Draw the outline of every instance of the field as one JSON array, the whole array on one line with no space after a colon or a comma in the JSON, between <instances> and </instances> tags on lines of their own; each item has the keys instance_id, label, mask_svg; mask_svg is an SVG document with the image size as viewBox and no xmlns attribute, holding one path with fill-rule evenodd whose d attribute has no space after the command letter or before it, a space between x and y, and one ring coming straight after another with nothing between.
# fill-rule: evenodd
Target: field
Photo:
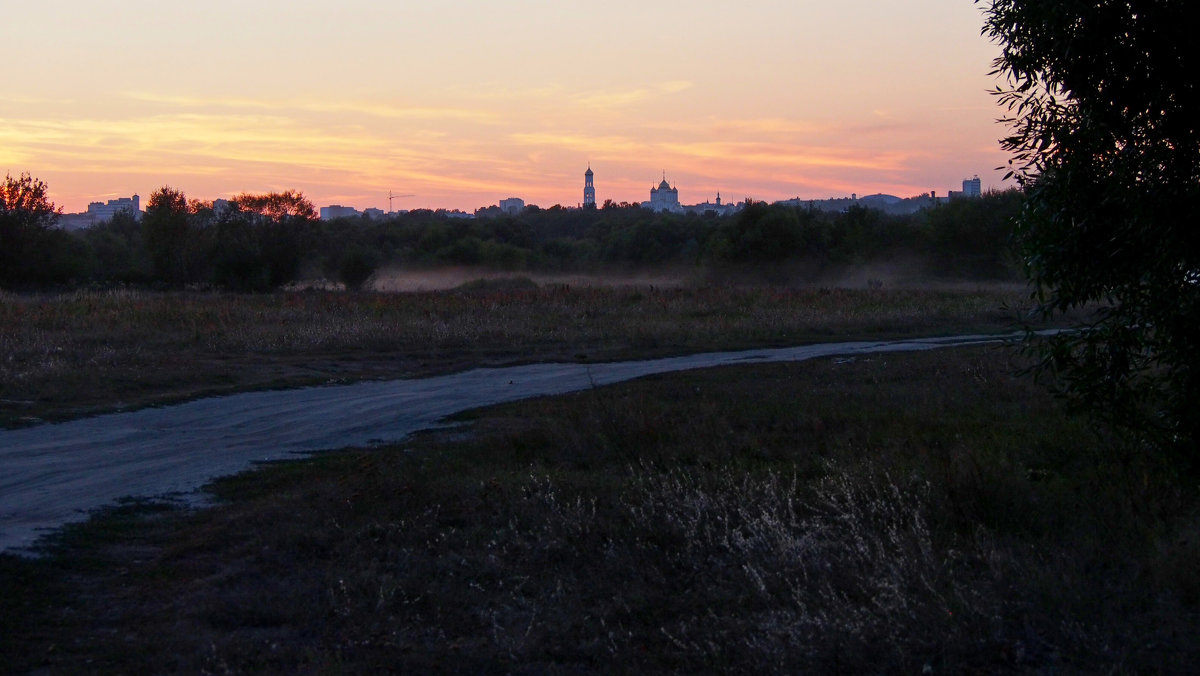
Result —
<instances>
[{"instance_id":1,"label":"field","mask_svg":"<svg viewBox=\"0 0 1200 676\"><path fill-rule=\"evenodd\" d=\"M243 390L425 375L477 366L539 361L615 360L712 350L791 345L829 341L1015 330L1028 303L1027 293L1013 288L970 290L901 290L789 289L765 287L540 286L526 279L480 281L447 291L361 294L315 291L251 295L109 291L30 296L0 293L0 426L13 426Z\"/></svg>"},{"instance_id":2,"label":"field","mask_svg":"<svg viewBox=\"0 0 1200 676\"><path fill-rule=\"evenodd\" d=\"M464 414L457 428L428 433L399 446L332 453L263 467L211 485L216 506L201 511L150 500L118 505L46 542L40 560L0 557L0 669L49 673L550 672L1122 672L1186 673L1200 658L1200 524L1195 493L1165 466L1097 430L1020 372L1028 363L1007 347L977 347L680 373ZM155 326L151 307L183 317L241 307L205 349L242 360L302 364L313 355L360 354L350 378L539 358L591 359L847 338L1009 330L1018 292L866 292L761 289L479 289L451 293L352 297L324 294L241 297L155 295L95 296L95 306L145 303L146 324L111 329L115 337ZM262 318L284 316L290 306L325 339L277 341L298 318L277 327ZM29 314L48 315L90 296L22 299ZM422 312L435 311L448 328L420 359L407 353L434 334ZM187 331L168 329L158 345L183 344ZM134 360L174 348L126 349Z\"/></svg>"}]
</instances>

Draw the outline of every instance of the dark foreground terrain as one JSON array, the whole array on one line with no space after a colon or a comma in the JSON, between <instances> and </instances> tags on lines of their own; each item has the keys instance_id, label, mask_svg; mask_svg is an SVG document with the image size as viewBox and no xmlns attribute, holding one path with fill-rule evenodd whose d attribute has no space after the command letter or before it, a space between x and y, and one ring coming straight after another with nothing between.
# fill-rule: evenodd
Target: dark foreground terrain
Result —
<instances>
[{"instance_id":1,"label":"dark foreground terrain","mask_svg":"<svg viewBox=\"0 0 1200 676\"><path fill-rule=\"evenodd\" d=\"M213 484L216 507L195 511L161 502L121 505L46 542L43 559L0 558L0 669L16 673L575 672L978 672L1186 672L1199 662L1200 525L1194 491L1163 466L1096 433L1018 371L1026 364L1005 349L979 347L776 365L741 366L660 376L553 398L504 405L464 417L466 425L389 448L340 452L270 466Z\"/></svg>"}]
</instances>

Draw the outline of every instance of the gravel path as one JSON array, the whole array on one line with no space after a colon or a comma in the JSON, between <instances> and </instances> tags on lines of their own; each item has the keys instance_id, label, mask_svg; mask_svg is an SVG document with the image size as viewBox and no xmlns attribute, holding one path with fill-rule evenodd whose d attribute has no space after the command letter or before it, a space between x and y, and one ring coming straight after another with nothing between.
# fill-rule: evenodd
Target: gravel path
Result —
<instances>
[{"instance_id":1,"label":"gravel path","mask_svg":"<svg viewBox=\"0 0 1200 676\"><path fill-rule=\"evenodd\" d=\"M192 492L214 478L239 472L259 461L284 459L294 454L399 441L415 431L436 426L444 417L468 409L538 396L558 394L660 373L750 362L797 361L825 356L896 351L913 351L1005 340L996 336L961 336L900 341L831 343L789 348L700 354L642 361L590 364L542 364L473 370L439 377L248 393L205 399L183 404L0 432L0 550L20 552L44 532L83 518L91 511L126 496L148 497Z\"/></svg>"}]
</instances>

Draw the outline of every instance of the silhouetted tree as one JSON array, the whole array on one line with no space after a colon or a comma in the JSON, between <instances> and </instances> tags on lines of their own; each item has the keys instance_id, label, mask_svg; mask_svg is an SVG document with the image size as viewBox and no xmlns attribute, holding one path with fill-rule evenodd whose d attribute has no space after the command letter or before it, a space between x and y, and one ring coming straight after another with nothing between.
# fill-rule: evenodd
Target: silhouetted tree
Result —
<instances>
[{"instance_id":1,"label":"silhouetted tree","mask_svg":"<svg viewBox=\"0 0 1200 676\"><path fill-rule=\"evenodd\" d=\"M988 193L977 199L963 198L924 212L931 241L933 270L938 274L996 279L1020 277L1021 271L1012 240L1015 221L1024 204L1024 193L1017 188L1004 191Z\"/></svg>"},{"instance_id":2,"label":"silhouetted tree","mask_svg":"<svg viewBox=\"0 0 1200 676\"><path fill-rule=\"evenodd\" d=\"M312 221L318 218L317 212L312 203L299 191L290 190L282 192L260 193L242 193L233 198L231 202L239 207L243 212L256 213L262 215L279 222L291 219L295 219L303 221Z\"/></svg>"},{"instance_id":3,"label":"silhouetted tree","mask_svg":"<svg viewBox=\"0 0 1200 676\"><path fill-rule=\"evenodd\" d=\"M29 173L23 173L15 180L10 174L6 175L4 182L0 185L0 212L3 216L6 224L18 224L24 227L35 228L46 228L54 225L61 212L49 199L47 186L43 181L33 178Z\"/></svg>"},{"instance_id":4,"label":"silhouetted tree","mask_svg":"<svg viewBox=\"0 0 1200 676\"><path fill-rule=\"evenodd\" d=\"M761 201L747 200L744 209L723 223L722 232L728 243L723 245L729 260L740 262L777 262L799 254L802 239L801 226L795 209L789 207L773 206Z\"/></svg>"},{"instance_id":5,"label":"silhouetted tree","mask_svg":"<svg viewBox=\"0 0 1200 676\"><path fill-rule=\"evenodd\" d=\"M0 186L0 285L7 286L28 282L32 271L28 267L28 261L41 242L45 231L53 225L60 212L48 198L46 184L24 172L17 179L8 174Z\"/></svg>"},{"instance_id":6,"label":"silhouetted tree","mask_svg":"<svg viewBox=\"0 0 1200 676\"><path fill-rule=\"evenodd\" d=\"M1105 305L1097 321L1082 332L1060 335L1045 342L1043 366L1059 375L1064 388L1107 420L1162 448L1169 445L1195 452L1200 433L1200 233L1194 212L1200 201L1200 52L1193 45L1198 10L1190 0L1057 0L995 0L988 3L984 31L1003 47L996 67L1008 80L997 93L1011 114L1012 133L1001 143L1013 154L1012 171L1028 195L1019 223L1019 242L1043 312L1052 315L1095 302Z\"/></svg>"},{"instance_id":7,"label":"silhouetted tree","mask_svg":"<svg viewBox=\"0 0 1200 676\"><path fill-rule=\"evenodd\" d=\"M212 280L216 285L239 292L253 292L266 291L272 288L268 267L264 259L259 222L263 219L257 214L243 212L235 207L216 215L213 228L215 233L211 254L212 268Z\"/></svg>"},{"instance_id":8,"label":"silhouetted tree","mask_svg":"<svg viewBox=\"0 0 1200 676\"><path fill-rule=\"evenodd\" d=\"M238 291L265 291L280 287L295 280L306 257L312 254L312 242L316 241L317 216L312 204L299 192L288 191L280 193L253 194L245 193L232 198L230 208L219 213L204 210L206 217L212 220L214 235L211 251L213 283Z\"/></svg>"},{"instance_id":9,"label":"silhouetted tree","mask_svg":"<svg viewBox=\"0 0 1200 676\"><path fill-rule=\"evenodd\" d=\"M142 221L143 236L155 279L177 285L192 281L188 264L189 238L189 207L184 193L169 186L163 186L150 195Z\"/></svg>"},{"instance_id":10,"label":"silhouetted tree","mask_svg":"<svg viewBox=\"0 0 1200 676\"><path fill-rule=\"evenodd\" d=\"M85 272L87 251L79 240L54 227L61 212L49 199L46 183L23 172L17 179L8 174L0 185L0 286L8 287L34 284L63 283Z\"/></svg>"},{"instance_id":11,"label":"silhouetted tree","mask_svg":"<svg viewBox=\"0 0 1200 676\"><path fill-rule=\"evenodd\" d=\"M122 210L115 213L109 221L86 229L79 233L91 252L93 267L90 277L97 280L142 283L151 280L152 270L144 243L142 227L131 211Z\"/></svg>"},{"instance_id":12,"label":"silhouetted tree","mask_svg":"<svg viewBox=\"0 0 1200 676\"><path fill-rule=\"evenodd\" d=\"M337 263L335 274L336 278L350 291L360 291L373 275L379 263L378 257L372 252L359 247L355 247L347 250L343 253Z\"/></svg>"}]
</instances>

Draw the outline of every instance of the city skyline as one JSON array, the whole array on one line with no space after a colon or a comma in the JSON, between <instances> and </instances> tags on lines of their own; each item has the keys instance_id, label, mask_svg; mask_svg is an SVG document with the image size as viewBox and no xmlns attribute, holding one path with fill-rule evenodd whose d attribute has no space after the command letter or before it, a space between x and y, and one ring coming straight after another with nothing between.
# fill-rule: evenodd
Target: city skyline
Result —
<instances>
[{"instance_id":1,"label":"city skyline","mask_svg":"<svg viewBox=\"0 0 1200 676\"><path fill-rule=\"evenodd\" d=\"M980 9L971 3L853 1L832 8L753 0L732 8L713 2L655 4L519 1L497 6L455 0L430 7L391 6L373 2L259 2L248 8L220 0L204 7L132 2L118 10L72 1L11 9L0 32L9 62L42 64L17 73L0 108L0 171L30 173L47 182L53 199L71 213L94 201L172 186L200 199L226 198L237 193L301 189L314 203L386 208L388 191L416 196L398 199L395 208L473 209L519 193L531 204L579 204L581 166L595 169L597 201L642 202L664 166L691 202L723 195L767 200L879 193L904 196L956 187L963 177L980 173L985 189L1001 186L998 113L987 74L997 49L979 35Z\"/></svg>"},{"instance_id":2,"label":"city skyline","mask_svg":"<svg viewBox=\"0 0 1200 676\"><path fill-rule=\"evenodd\" d=\"M662 210L655 202L656 191L669 190L676 207L696 208L709 206L722 207L722 197L718 189L714 202L705 201L684 205L678 199L678 185L671 185L664 170L660 184L649 189L650 200L620 201L606 199L597 203L593 182L594 173L589 165L584 173L583 198L581 203L573 205L559 203L542 205L526 201L518 196L499 198L490 204L483 204L471 209L428 207L433 210L458 212L469 215L492 207L514 215L528 206L538 207L595 208L606 206L609 202L639 206L655 211ZM85 212L64 212L64 216L87 216L109 218L118 210L128 210L140 213L140 195L136 193L130 196L89 203ZM983 193L981 179L976 175L961 182L962 190L947 189L939 191L935 190L914 195L899 196L880 193L862 194L861 198L898 198L902 200L939 196L944 199L965 195L977 198ZM375 207L360 208L353 204L321 204L314 202L314 207L319 209L321 221L339 217L367 215L377 217L408 212L408 209L386 210ZM775 203L825 202L856 201L861 197L858 192L847 195L834 195L818 198L796 196L769 201ZM742 204L744 200L725 200L726 207ZM224 198L214 198L217 203L225 202ZM201 202L212 201L193 197Z\"/></svg>"}]
</instances>

